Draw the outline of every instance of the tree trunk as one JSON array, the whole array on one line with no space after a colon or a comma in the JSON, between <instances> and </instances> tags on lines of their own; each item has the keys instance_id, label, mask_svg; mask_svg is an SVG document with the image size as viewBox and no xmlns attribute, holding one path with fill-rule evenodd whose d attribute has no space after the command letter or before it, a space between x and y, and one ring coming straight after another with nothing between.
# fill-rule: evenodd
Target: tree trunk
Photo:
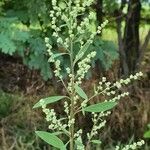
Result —
<instances>
[{"instance_id":1,"label":"tree trunk","mask_svg":"<svg viewBox=\"0 0 150 150\"><path fill-rule=\"evenodd\" d=\"M123 10L125 6L126 2L126 0L122 0L121 3L120 9L116 9L114 12L114 16L116 19L116 28L118 39L118 45L120 57L120 69L118 74L119 74L120 77L121 75L127 73L125 72L129 72L128 70L128 66L126 60L126 55L124 50L124 46L122 34L122 26L123 16L124 18Z\"/></svg>"},{"instance_id":2,"label":"tree trunk","mask_svg":"<svg viewBox=\"0 0 150 150\"><path fill-rule=\"evenodd\" d=\"M96 17L98 27L99 26L102 24L103 20L103 0L96 0L96 3L94 7L96 12ZM96 63L95 70L97 78L99 78L101 73L102 71L103 73L102 67L100 61L101 60L98 60L94 63Z\"/></svg>"},{"instance_id":3,"label":"tree trunk","mask_svg":"<svg viewBox=\"0 0 150 150\"><path fill-rule=\"evenodd\" d=\"M95 5L96 12L96 16L98 23L99 26L103 21L103 0L97 0L96 7Z\"/></svg>"},{"instance_id":4,"label":"tree trunk","mask_svg":"<svg viewBox=\"0 0 150 150\"><path fill-rule=\"evenodd\" d=\"M130 0L128 3L128 13L126 18L126 22L124 34L124 41L123 39L124 47L124 51L126 55L126 60L128 68L128 72L124 72L125 75L128 75L136 71L136 66L137 58L138 60L140 56L139 35L139 31L140 17L141 5L140 0Z\"/></svg>"}]
</instances>

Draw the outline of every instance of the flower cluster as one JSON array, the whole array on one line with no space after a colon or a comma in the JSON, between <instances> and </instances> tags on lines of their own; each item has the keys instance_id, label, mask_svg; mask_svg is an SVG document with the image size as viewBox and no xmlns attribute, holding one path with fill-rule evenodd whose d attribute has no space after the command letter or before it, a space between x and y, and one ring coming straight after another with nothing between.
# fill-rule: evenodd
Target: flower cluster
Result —
<instances>
[{"instance_id":1,"label":"flower cluster","mask_svg":"<svg viewBox=\"0 0 150 150\"><path fill-rule=\"evenodd\" d=\"M50 43L50 39L47 37L45 37L45 42L47 49L47 51L50 57L51 56L53 55L52 51L52 47Z\"/></svg>"},{"instance_id":2,"label":"flower cluster","mask_svg":"<svg viewBox=\"0 0 150 150\"><path fill-rule=\"evenodd\" d=\"M138 72L140 73L136 73L135 75L130 75L130 77L125 79L120 79L120 81L117 81L114 83L113 84L107 81L106 77L102 77L102 80L100 81L98 87L97 85L97 90L95 90L95 93L99 93L101 90L104 94L105 92L109 97L112 93L114 96L115 92L116 91L111 90L116 87L116 88L120 89L123 85L127 85L127 84L131 83L132 80L136 80L140 78L140 77L144 75L143 74L142 72Z\"/></svg>"},{"instance_id":3,"label":"flower cluster","mask_svg":"<svg viewBox=\"0 0 150 150\"><path fill-rule=\"evenodd\" d=\"M88 99L84 100L81 104L81 107L84 108L87 106Z\"/></svg>"},{"instance_id":4,"label":"flower cluster","mask_svg":"<svg viewBox=\"0 0 150 150\"><path fill-rule=\"evenodd\" d=\"M106 77L102 77L102 79L99 83L99 84L95 90L95 92L94 90L95 95L102 94L104 94L108 96L112 96L116 94L116 90L121 88L123 85L127 85L127 84L131 83L132 80L136 80L140 78L140 77L144 75L143 74L142 72L138 72L140 73L136 73L135 75L130 75L130 77L126 79L120 79L120 81L116 81L115 83L111 83L107 81ZM108 101L112 101L114 102L119 100L124 97L129 95L129 92L123 92L123 93L116 96L110 100ZM107 101L106 99L105 101Z\"/></svg>"},{"instance_id":5,"label":"flower cluster","mask_svg":"<svg viewBox=\"0 0 150 150\"><path fill-rule=\"evenodd\" d=\"M70 73L69 75L70 81L68 83L68 89L71 93L72 91L72 84L74 79L74 75Z\"/></svg>"},{"instance_id":6,"label":"flower cluster","mask_svg":"<svg viewBox=\"0 0 150 150\"><path fill-rule=\"evenodd\" d=\"M60 7L57 1L56 0L52 0L52 8L53 8L50 12L50 16L49 14L51 21L51 27L53 30L52 36L56 38L57 38L57 44L62 45L64 45L64 42L62 38L60 33L61 31L61 25L60 27L58 23L59 21L59 20L65 16L61 14L63 13L62 12L64 8ZM60 19L58 19L59 17Z\"/></svg>"},{"instance_id":7,"label":"flower cluster","mask_svg":"<svg viewBox=\"0 0 150 150\"><path fill-rule=\"evenodd\" d=\"M68 116L69 121L68 122L68 127L69 127L73 124L75 123L75 119L73 117L72 120L70 116Z\"/></svg>"},{"instance_id":8,"label":"flower cluster","mask_svg":"<svg viewBox=\"0 0 150 150\"><path fill-rule=\"evenodd\" d=\"M134 142L133 144L127 145L123 148L121 148L118 146L116 146L115 150L135 150L145 144L144 140L142 140L138 142Z\"/></svg>"},{"instance_id":9,"label":"flower cluster","mask_svg":"<svg viewBox=\"0 0 150 150\"><path fill-rule=\"evenodd\" d=\"M96 113L92 113L93 115L92 122L93 120L93 127L90 133L87 133L88 140L90 141L91 140L93 136L97 135L98 131L99 130L103 127L105 126L106 122L107 121L102 119L102 118L107 116L111 114L111 112L109 111L105 112L102 112L98 114ZM100 124L99 122L100 120Z\"/></svg>"},{"instance_id":10,"label":"flower cluster","mask_svg":"<svg viewBox=\"0 0 150 150\"><path fill-rule=\"evenodd\" d=\"M143 76L143 73L141 72L139 72L134 75L130 75L129 78L125 79L121 79L121 80L114 83L113 86L117 87L118 89L122 87L122 85L126 85L130 83L131 83L132 80L136 80L140 78L139 77Z\"/></svg>"},{"instance_id":11,"label":"flower cluster","mask_svg":"<svg viewBox=\"0 0 150 150\"><path fill-rule=\"evenodd\" d=\"M100 34L103 28L108 24L108 20L106 20L99 26L98 26L97 30L97 34Z\"/></svg>"},{"instance_id":12,"label":"flower cluster","mask_svg":"<svg viewBox=\"0 0 150 150\"><path fill-rule=\"evenodd\" d=\"M105 111L107 112L102 112L99 114L99 118L106 117L110 115L111 113L111 111Z\"/></svg>"},{"instance_id":13,"label":"flower cluster","mask_svg":"<svg viewBox=\"0 0 150 150\"><path fill-rule=\"evenodd\" d=\"M53 130L62 131L65 129L66 129L67 125L66 124L62 124L61 121L61 119L57 119L56 115L56 111L55 113L54 109L50 109L46 108L46 105L45 105L43 100L40 101L42 105L42 111L45 113L47 122L50 122L49 129Z\"/></svg>"},{"instance_id":14,"label":"flower cluster","mask_svg":"<svg viewBox=\"0 0 150 150\"><path fill-rule=\"evenodd\" d=\"M66 102L65 100L64 105L65 110L64 110L68 116L69 112L69 106L67 100Z\"/></svg>"},{"instance_id":15,"label":"flower cluster","mask_svg":"<svg viewBox=\"0 0 150 150\"><path fill-rule=\"evenodd\" d=\"M60 65L60 60L56 60L55 63L56 70L54 72L56 77L62 78L62 75L60 73L61 70Z\"/></svg>"},{"instance_id":16,"label":"flower cluster","mask_svg":"<svg viewBox=\"0 0 150 150\"><path fill-rule=\"evenodd\" d=\"M94 124L93 127L90 133L87 133L87 136L90 141L94 135L94 136L98 134L98 130L100 130L101 128L104 127L106 123L106 120L103 121L101 123L98 124ZM96 121L96 120L95 120ZM96 123L97 123L97 122Z\"/></svg>"},{"instance_id":17,"label":"flower cluster","mask_svg":"<svg viewBox=\"0 0 150 150\"><path fill-rule=\"evenodd\" d=\"M74 134L74 138L77 138L81 136L83 132L82 129L80 129Z\"/></svg>"},{"instance_id":18,"label":"flower cluster","mask_svg":"<svg viewBox=\"0 0 150 150\"><path fill-rule=\"evenodd\" d=\"M114 102L118 101L122 98L129 95L129 92L125 92L121 94L120 94L109 100L104 100L107 101Z\"/></svg>"},{"instance_id":19,"label":"flower cluster","mask_svg":"<svg viewBox=\"0 0 150 150\"><path fill-rule=\"evenodd\" d=\"M79 99L79 97L80 96L76 95L74 97L74 105L76 105Z\"/></svg>"},{"instance_id":20,"label":"flower cluster","mask_svg":"<svg viewBox=\"0 0 150 150\"><path fill-rule=\"evenodd\" d=\"M88 7L95 1L93 0L84 0L84 2L82 4L83 7Z\"/></svg>"},{"instance_id":21,"label":"flower cluster","mask_svg":"<svg viewBox=\"0 0 150 150\"><path fill-rule=\"evenodd\" d=\"M87 57L78 63L78 68L79 66L77 73L77 78L78 76L76 84L81 84L82 83L82 79L84 78L86 73L87 73L90 68L89 62L90 64L91 60L91 59L95 57L96 53L97 52L91 52L91 53L87 55Z\"/></svg>"}]
</instances>

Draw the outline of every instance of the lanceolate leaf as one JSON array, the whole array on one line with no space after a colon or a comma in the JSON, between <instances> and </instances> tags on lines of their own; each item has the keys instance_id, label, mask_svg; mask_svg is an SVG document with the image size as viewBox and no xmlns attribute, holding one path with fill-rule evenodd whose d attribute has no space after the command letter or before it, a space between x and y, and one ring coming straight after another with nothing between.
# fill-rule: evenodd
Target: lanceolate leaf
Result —
<instances>
[{"instance_id":1,"label":"lanceolate leaf","mask_svg":"<svg viewBox=\"0 0 150 150\"><path fill-rule=\"evenodd\" d=\"M117 103L115 102L104 102L100 103L89 106L85 108L84 107L84 111L91 112L103 112L111 109L117 105Z\"/></svg>"},{"instance_id":2,"label":"lanceolate leaf","mask_svg":"<svg viewBox=\"0 0 150 150\"><path fill-rule=\"evenodd\" d=\"M53 54L50 58L51 59L53 59L63 55L66 55L68 53L55 53L57 54Z\"/></svg>"},{"instance_id":3,"label":"lanceolate leaf","mask_svg":"<svg viewBox=\"0 0 150 150\"><path fill-rule=\"evenodd\" d=\"M35 133L43 140L48 143L48 144L53 146L62 150L63 147L63 150L66 150L64 143L56 136L53 134L43 131L36 131Z\"/></svg>"},{"instance_id":4,"label":"lanceolate leaf","mask_svg":"<svg viewBox=\"0 0 150 150\"><path fill-rule=\"evenodd\" d=\"M91 43L90 42L86 42L82 48L80 50L76 56L75 63L84 56L85 53L88 49Z\"/></svg>"},{"instance_id":5,"label":"lanceolate leaf","mask_svg":"<svg viewBox=\"0 0 150 150\"><path fill-rule=\"evenodd\" d=\"M53 96L51 97L50 97L42 99L45 105L56 102L66 97L67 96ZM42 106L41 100L33 106L33 108L37 108Z\"/></svg>"},{"instance_id":6,"label":"lanceolate leaf","mask_svg":"<svg viewBox=\"0 0 150 150\"><path fill-rule=\"evenodd\" d=\"M82 89L83 88L80 88L76 83L75 88L75 90L78 94L80 96L84 99L88 99L87 95L85 93Z\"/></svg>"}]
</instances>

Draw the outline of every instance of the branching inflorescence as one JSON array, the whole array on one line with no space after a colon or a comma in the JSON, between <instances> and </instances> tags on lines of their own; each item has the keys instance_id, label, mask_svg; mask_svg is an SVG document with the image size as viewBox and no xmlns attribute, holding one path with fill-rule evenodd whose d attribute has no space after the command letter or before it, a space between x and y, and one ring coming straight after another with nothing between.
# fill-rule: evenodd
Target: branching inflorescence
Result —
<instances>
[{"instance_id":1,"label":"branching inflorescence","mask_svg":"<svg viewBox=\"0 0 150 150\"><path fill-rule=\"evenodd\" d=\"M105 77L103 77L93 92L93 96L89 97L87 95L80 86L82 83L84 78L91 66L91 61L96 55L95 51L91 52L85 56L86 52L87 52L89 47L92 43L96 35L101 33L102 30L108 23L107 19L101 26L98 26L96 32L91 32L89 28L91 19L93 18L93 13L85 14L86 9L95 1L93 0L66 0L62 1L52 0L52 8L49 15L51 20L51 28L53 31L52 35L56 40L58 47L60 46L65 49L65 53L57 53L53 51L53 46L50 41L48 37L45 38L46 45L50 63L54 63L55 67L54 73L56 77L60 79L65 88L67 92L67 96L54 96L43 99L38 102L33 108L41 107L46 116L46 120L50 123L49 127L50 133L42 131L36 131L37 135L51 145L62 150L66 150L69 145L69 150L81 150L88 149L92 142L94 144L99 144L101 141L98 139L94 139L98 136L98 131L104 127L106 123L106 117L111 114L111 109L117 105L120 99L128 95L128 92L124 92L120 94L117 94L117 90L122 88L125 85L127 85L133 81L138 79L144 75L140 72L133 75L126 79L122 79L114 83L110 83ZM86 144L83 144L82 136L83 132L79 126L75 126L76 119L75 115L82 112L83 116L88 114L85 112L88 112L92 114L93 127L89 133L87 133L87 140ZM64 101L64 111L67 117L59 119L54 109L48 109L47 106L48 104L56 102L63 99ZM68 55L70 58L70 65L66 69L68 76L68 83L65 83L63 77L61 73L61 62L58 58L63 55ZM93 99L101 94L105 95L109 98L103 102L92 105L89 104ZM121 150L135 149L133 147L141 146L145 143L142 140L141 142L133 143L133 145L128 145ZM68 141L65 145L57 136L60 134L64 134L68 137ZM75 44L79 44L79 49L75 56L74 48ZM117 146L115 150L120 150L121 148ZM75 70L75 65L78 66L78 70ZM79 21L78 17L82 17Z\"/></svg>"}]
</instances>

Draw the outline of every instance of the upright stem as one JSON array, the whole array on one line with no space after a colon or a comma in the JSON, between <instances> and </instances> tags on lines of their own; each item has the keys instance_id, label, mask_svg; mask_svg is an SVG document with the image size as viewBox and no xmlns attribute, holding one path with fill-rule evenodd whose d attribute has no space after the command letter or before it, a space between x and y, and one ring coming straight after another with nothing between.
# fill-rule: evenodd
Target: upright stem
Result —
<instances>
[{"instance_id":1,"label":"upright stem","mask_svg":"<svg viewBox=\"0 0 150 150\"><path fill-rule=\"evenodd\" d=\"M71 92L70 97L71 101L70 112L70 120L72 121L73 118L74 120L74 110L75 112L74 107L74 99L75 93L74 86L75 82L74 84L75 80L74 77L75 75L74 70L74 66L73 62L74 63L73 48L73 40L70 36L70 55L71 71L72 76L71 79L72 77L71 82ZM70 149L68 150L74 150L74 123L71 123L71 125L69 129L70 135ZM69 21L69 30L71 30L72 26L72 18L73 20L72 16L68 17L70 18ZM69 16L71 12L71 8L72 0L69 0Z\"/></svg>"},{"instance_id":2,"label":"upright stem","mask_svg":"<svg viewBox=\"0 0 150 150\"><path fill-rule=\"evenodd\" d=\"M72 89L71 96L71 101L70 116L70 120L74 119L74 94L75 96L74 87L74 74L73 59L73 47L72 40L69 41L71 42L70 45L71 45L70 50L70 54L71 68L71 72L73 76L72 75L71 85ZM70 129L70 150L74 150L74 124L71 124Z\"/></svg>"}]
</instances>

